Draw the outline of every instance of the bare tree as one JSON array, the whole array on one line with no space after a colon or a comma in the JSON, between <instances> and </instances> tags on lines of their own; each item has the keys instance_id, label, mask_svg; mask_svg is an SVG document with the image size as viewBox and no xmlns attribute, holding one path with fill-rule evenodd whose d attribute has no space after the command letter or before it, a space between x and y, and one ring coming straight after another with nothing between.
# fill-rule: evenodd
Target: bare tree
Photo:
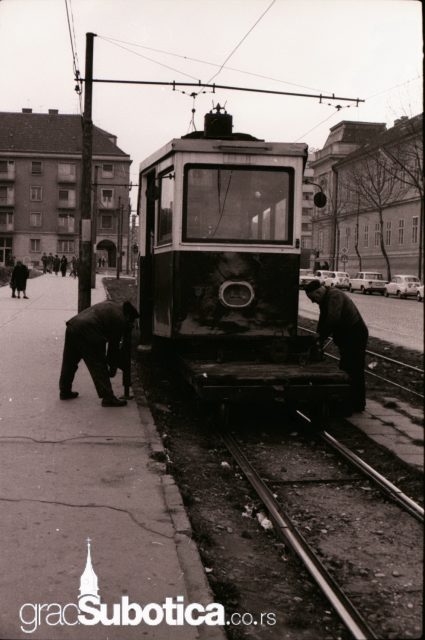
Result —
<instances>
[{"instance_id":1,"label":"bare tree","mask_svg":"<svg viewBox=\"0 0 425 640\"><path fill-rule=\"evenodd\" d=\"M371 209L376 211L378 215L380 248L386 264L387 272L387 279L391 281L391 267L389 257L386 250L383 231L384 227L384 212L387 207L396 202L406 189L397 176L389 167L391 161L384 156L379 149L374 149L352 162L351 168L347 171L346 178L352 192L357 193L359 210Z\"/></svg>"},{"instance_id":2,"label":"bare tree","mask_svg":"<svg viewBox=\"0 0 425 640\"><path fill-rule=\"evenodd\" d=\"M423 268L424 226L424 180L422 124L422 114L413 118L402 117L398 126L399 135L396 144L390 143L380 146L379 151L382 164L385 169L393 178L397 180L405 191L415 193L419 196L420 206L419 242L418 247L419 254L418 259L418 277L422 279Z\"/></svg>"}]
</instances>

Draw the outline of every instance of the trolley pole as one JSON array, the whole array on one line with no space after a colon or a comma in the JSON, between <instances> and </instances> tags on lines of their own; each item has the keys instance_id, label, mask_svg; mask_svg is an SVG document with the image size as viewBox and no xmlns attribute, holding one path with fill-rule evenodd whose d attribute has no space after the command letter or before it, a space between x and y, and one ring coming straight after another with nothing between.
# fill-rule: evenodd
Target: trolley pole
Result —
<instances>
[{"instance_id":1,"label":"trolley pole","mask_svg":"<svg viewBox=\"0 0 425 640\"><path fill-rule=\"evenodd\" d=\"M92 175L92 141L93 133L92 110L93 66L93 41L96 34L92 33L86 33L85 87L84 92L84 111L82 121L83 132L82 151L81 208L79 260L78 311L80 312L91 305L91 280L92 248L91 209L92 191L91 187Z\"/></svg>"}]
</instances>

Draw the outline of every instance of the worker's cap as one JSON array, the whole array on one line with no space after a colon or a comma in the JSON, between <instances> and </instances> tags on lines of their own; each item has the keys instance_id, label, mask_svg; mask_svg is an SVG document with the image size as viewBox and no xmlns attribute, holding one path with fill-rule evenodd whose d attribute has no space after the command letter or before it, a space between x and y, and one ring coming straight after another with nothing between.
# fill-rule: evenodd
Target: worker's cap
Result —
<instances>
[{"instance_id":1,"label":"worker's cap","mask_svg":"<svg viewBox=\"0 0 425 640\"><path fill-rule=\"evenodd\" d=\"M322 286L319 280L317 279L315 279L311 281L305 286L305 290L306 294L310 293L316 290Z\"/></svg>"},{"instance_id":2,"label":"worker's cap","mask_svg":"<svg viewBox=\"0 0 425 640\"><path fill-rule=\"evenodd\" d=\"M131 320L133 320L139 317L139 314L137 310L129 301L125 301L122 306L123 312L125 316Z\"/></svg>"}]
</instances>

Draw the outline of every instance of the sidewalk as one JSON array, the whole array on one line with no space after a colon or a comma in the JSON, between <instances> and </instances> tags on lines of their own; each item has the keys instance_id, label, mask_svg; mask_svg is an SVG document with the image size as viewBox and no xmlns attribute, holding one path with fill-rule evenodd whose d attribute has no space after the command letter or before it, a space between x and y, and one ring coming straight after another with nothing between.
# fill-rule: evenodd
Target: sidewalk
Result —
<instances>
[{"instance_id":1,"label":"sidewalk","mask_svg":"<svg viewBox=\"0 0 425 640\"><path fill-rule=\"evenodd\" d=\"M79 592L96 594L96 575L101 602L108 605L108 616L112 618L112 605L128 594L130 603L163 605L167 596L176 602L209 604L213 601L197 549L190 536L190 527L176 486L162 464L154 461L150 453L160 446L149 410L130 401L125 408L102 408L85 365L81 363L73 386L81 395L74 401L59 401L58 384L66 320L77 312L78 284L75 279L47 274L28 282L28 300L11 299L9 286L0 288L0 443L0 640L12 640L30 637L35 640L120 640L145 639L167 640L224 639L221 627L193 626L148 625L142 622L137 626L74 625ZM100 276L92 293L92 305L106 298ZM112 381L117 395L122 395L121 375ZM89 560L87 538L91 540L91 566ZM155 605L150 614L155 618Z\"/></svg>"},{"instance_id":2,"label":"sidewalk","mask_svg":"<svg viewBox=\"0 0 425 640\"><path fill-rule=\"evenodd\" d=\"M424 418L423 411L411 407L406 403L392 397L384 398L384 405L368 398L366 409L362 414L355 414L347 420L364 432L370 438L408 464L423 471L424 467Z\"/></svg>"}]
</instances>

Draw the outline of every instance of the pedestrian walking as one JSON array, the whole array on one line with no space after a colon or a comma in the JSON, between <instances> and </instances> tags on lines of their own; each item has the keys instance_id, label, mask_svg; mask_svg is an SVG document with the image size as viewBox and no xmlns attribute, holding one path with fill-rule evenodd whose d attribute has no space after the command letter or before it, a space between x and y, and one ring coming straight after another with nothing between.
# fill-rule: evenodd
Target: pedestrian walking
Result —
<instances>
[{"instance_id":1,"label":"pedestrian walking","mask_svg":"<svg viewBox=\"0 0 425 640\"><path fill-rule=\"evenodd\" d=\"M68 261L65 255L63 255L60 261L60 270L63 278L64 276L65 278L67 269Z\"/></svg>"},{"instance_id":2,"label":"pedestrian walking","mask_svg":"<svg viewBox=\"0 0 425 640\"><path fill-rule=\"evenodd\" d=\"M52 273L53 268L54 258L51 252L50 252L47 258L47 269L48 273Z\"/></svg>"},{"instance_id":3,"label":"pedestrian walking","mask_svg":"<svg viewBox=\"0 0 425 640\"><path fill-rule=\"evenodd\" d=\"M319 305L320 315L317 327L318 339L322 347L327 338L331 336L340 353L340 360L339 367L349 375L351 390L351 406L347 408L347 413L362 412L365 408L366 401L364 368L365 364L365 354L368 337L368 329L359 311L349 296L337 288L327 288L317 280L313 280L305 286L305 292L311 301Z\"/></svg>"},{"instance_id":4,"label":"pedestrian walking","mask_svg":"<svg viewBox=\"0 0 425 640\"><path fill-rule=\"evenodd\" d=\"M57 276L60 268L60 265L61 261L58 255L56 253L53 259L53 270L56 276Z\"/></svg>"},{"instance_id":5,"label":"pedestrian walking","mask_svg":"<svg viewBox=\"0 0 425 640\"><path fill-rule=\"evenodd\" d=\"M69 275L75 278L78 276L78 261L75 255L71 258L71 266L70 273Z\"/></svg>"},{"instance_id":6,"label":"pedestrian walking","mask_svg":"<svg viewBox=\"0 0 425 640\"><path fill-rule=\"evenodd\" d=\"M41 258L43 269L43 274L47 273L48 265L48 257L45 252L44 252Z\"/></svg>"},{"instance_id":7,"label":"pedestrian walking","mask_svg":"<svg viewBox=\"0 0 425 640\"><path fill-rule=\"evenodd\" d=\"M59 381L60 399L65 400L70 400L78 397L78 392L72 390L72 385L80 360L83 359L91 375L98 395L102 400L102 407L121 407L127 404L125 400L118 399L113 393L110 377L114 376L120 364L120 341L131 332L134 321L139 315L134 306L128 300L122 304L115 303L111 301L106 301L94 305L82 311L67 322L61 372Z\"/></svg>"},{"instance_id":8,"label":"pedestrian walking","mask_svg":"<svg viewBox=\"0 0 425 640\"><path fill-rule=\"evenodd\" d=\"M16 290L17 292L17 297L20 298L20 293L23 292L23 298L28 299L28 297L26 294L26 286L27 280L29 276L29 271L26 265L22 263L22 261L18 260L12 271L11 277L10 286L12 290L12 298L16 298Z\"/></svg>"}]
</instances>

